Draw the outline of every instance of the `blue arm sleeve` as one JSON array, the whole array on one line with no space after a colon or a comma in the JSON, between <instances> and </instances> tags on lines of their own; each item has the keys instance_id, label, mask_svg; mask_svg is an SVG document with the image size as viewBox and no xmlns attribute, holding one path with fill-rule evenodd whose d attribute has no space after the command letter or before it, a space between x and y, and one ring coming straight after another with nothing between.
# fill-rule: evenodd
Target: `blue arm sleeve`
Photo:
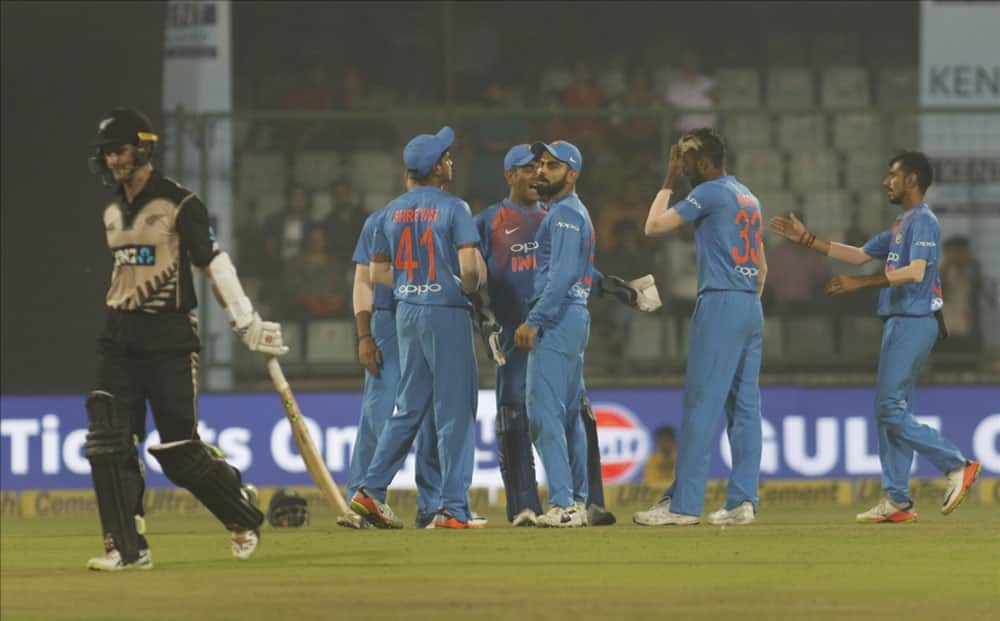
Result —
<instances>
[{"instance_id":1,"label":"blue arm sleeve","mask_svg":"<svg viewBox=\"0 0 1000 621\"><path fill-rule=\"evenodd\" d=\"M937 222L929 216L919 216L910 226L910 261L917 259L922 259L933 265L938 259L940 228Z\"/></svg>"},{"instance_id":2,"label":"blue arm sleeve","mask_svg":"<svg viewBox=\"0 0 1000 621\"><path fill-rule=\"evenodd\" d=\"M891 230L887 230L876 235L866 242L862 249L867 255L878 259L885 260L888 256L889 249L892 236Z\"/></svg>"},{"instance_id":3,"label":"blue arm sleeve","mask_svg":"<svg viewBox=\"0 0 1000 621\"><path fill-rule=\"evenodd\" d=\"M371 239L372 246L370 250L370 255L380 255L390 257L391 262L391 248L387 237L382 227L380 226L376 226Z\"/></svg>"},{"instance_id":4,"label":"blue arm sleeve","mask_svg":"<svg viewBox=\"0 0 1000 621\"><path fill-rule=\"evenodd\" d=\"M604 274L598 270L595 266L591 265L589 274L592 282L591 284L590 297L594 297L599 295L601 291L604 278Z\"/></svg>"},{"instance_id":5,"label":"blue arm sleeve","mask_svg":"<svg viewBox=\"0 0 1000 621\"><path fill-rule=\"evenodd\" d=\"M469 205L463 201L458 201L458 204L453 213L452 222L452 232L455 245L460 246L472 243L479 245L480 241L480 237L472 217Z\"/></svg>"},{"instance_id":6,"label":"blue arm sleeve","mask_svg":"<svg viewBox=\"0 0 1000 621\"><path fill-rule=\"evenodd\" d=\"M570 289L580 278L587 266L580 265L580 250L583 243L582 235L583 221L578 215L567 212L550 219L548 226L552 227L551 238L551 251L548 267L548 279L539 299L530 312L526 321L529 325L542 328L552 327L563 313L566 298Z\"/></svg>"},{"instance_id":7,"label":"blue arm sleeve","mask_svg":"<svg viewBox=\"0 0 1000 621\"><path fill-rule=\"evenodd\" d=\"M686 198L674 205L674 209L688 222L692 222L706 216L713 208L715 204L711 197L711 190L708 184L702 184L691 191Z\"/></svg>"}]
</instances>

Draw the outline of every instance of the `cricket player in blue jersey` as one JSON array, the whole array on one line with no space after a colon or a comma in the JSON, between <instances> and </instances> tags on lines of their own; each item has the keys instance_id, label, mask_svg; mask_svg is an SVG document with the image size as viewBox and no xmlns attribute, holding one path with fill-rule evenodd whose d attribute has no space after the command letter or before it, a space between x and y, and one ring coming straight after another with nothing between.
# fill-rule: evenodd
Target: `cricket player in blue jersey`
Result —
<instances>
[{"instance_id":1,"label":"cricket player in blue jersey","mask_svg":"<svg viewBox=\"0 0 1000 621\"><path fill-rule=\"evenodd\" d=\"M368 216L364 224L354 252L355 274L353 289L353 303L357 328L359 361L365 372L362 408L350 463L347 490L348 499L355 494L370 465L381 432L394 410L400 376L400 371L395 319L396 302L390 288L372 285L369 269L375 232L385 211L384 207ZM427 417L416 442L416 477L418 493L416 527L425 527L435 516L440 499L440 476L435 434L432 417ZM353 528L361 528L369 524L356 513L350 512L337 518L338 525Z\"/></svg>"},{"instance_id":2,"label":"cricket player in blue jersey","mask_svg":"<svg viewBox=\"0 0 1000 621\"><path fill-rule=\"evenodd\" d=\"M876 506L856 516L856 521L862 523L897 523L915 521L917 516L909 489L909 474L915 451L945 474L947 487L940 512L950 514L962 501L980 473L982 464L966 459L958 448L933 428L916 422L913 413L913 388L936 340L948 336L942 313L943 297L939 275L941 233L938 220L923 198L932 181L932 166L924 153L905 150L890 160L888 173L883 182L890 202L902 208L891 229L877 234L861 248L818 238L793 216L771 218L770 225L773 230L787 239L842 262L859 266L873 260L885 261L884 273L867 276L836 276L824 288L828 295L840 295L871 287L880 287L878 314L884 325L877 379L875 406L884 497Z\"/></svg>"},{"instance_id":3,"label":"cricket player in blue jersey","mask_svg":"<svg viewBox=\"0 0 1000 621\"><path fill-rule=\"evenodd\" d=\"M402 528L402 523L385 502L386 489L405 459L421 425L431 416L434 420L442 481L440 506L433 523L435 528L470 528L468 493L474 460L477 377L468 294L478 290L486 276L478 245L479 240L468 204L440 188L452 178L451 146L455 135L449 126L436 133L416 136L404 148L404 162L414 187L389 203L375 232L369 269L373 283L392 287L397 304L396 323L401 370L396 410L384 428L364 480L351 501L351 507L378 528Z\"/></svg>"},{"instance_id":4,"label":"cricket player in blue jersey","mask_svg":"<svg viewBox=\"0 0 1000 621\"><path fill-rule=\"evenodd\" d=\"M725 172L725 144L714 129L700 128L690 132L671 148L665 183L652 202L645 226L646 236L659 236L688 223L694 223L698 271L698 295L691 323L682 422L679 436L675 480L651 509L634 514L633 521L641 525L692 525L700 522L709 468L712 442L720 415L725 411L733 464L725 505L707 517L710 524L745 524L755 520L762 444L759 380L761 359L763 320L760 298L766 274L766 261L761 237L762 215L758 198L738 180ZM668 209L674 184L681 174L689 179L693 188L687 197Z\"/></svg>"},{"instance_id":5,"label":"cricket player in blue jersey","mask_svg":"<svg viewBox=\"0 0 1000 621\"><path fill-rule=\"evenodd\" d=\"M506 498L507 519L515 526L533 526L542 512L538 493L526 406L527 352L514 347L514 331L528 315L528 305L533 293L537 263L535 234L546 213L535 186L536 157L527 143L511 147L504 159L504 174L509 190L507 198L486 208L474 218L480 237L480 249L487 266L487 308L492 314L484 317L477 309L477 323L488 345L491 337L497 338L501 357L496 368L496 412L495 427L500 466ZM588 523L592 525L612 525L615 521L614 515L605 510L596 424L588 399L584 396L581 403L584 426L587 433ZM626 304L636 307L640 292L620 278L613 276L606 278L594 271L594 290L598 295L609 294ZM606 290L599 285L606 281Z\"/></svg>"},{"instance_id":6,"label":"cricket player in blue jersey","mask_svg":"<svg viewBox=\"0 0 1000 621\"><path fill-rule=\"evenodd\" d=\"M539 160L534 185L548 209L536 233L537 270L528 316L515 332L515 345L528 352L526 388L526 404L532 440L544 464L548 482L550 510L536 520L540 527L577 527L586 525L587 477L587 442L579 405L583 395L582 374L584 353L589 335L590 320L587 305L592 283L595 236L589 213L575 191L575 185L582 169L582 157L576 146L564 141L535 143L531 150Z\"/></svg>"}]
</instances>

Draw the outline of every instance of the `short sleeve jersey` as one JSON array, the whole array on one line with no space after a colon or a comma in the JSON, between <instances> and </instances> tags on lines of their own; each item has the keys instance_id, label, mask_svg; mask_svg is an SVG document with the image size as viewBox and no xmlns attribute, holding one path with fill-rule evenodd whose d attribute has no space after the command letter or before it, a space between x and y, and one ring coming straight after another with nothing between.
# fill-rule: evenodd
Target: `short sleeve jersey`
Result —
<instances>
[{"instance_id":1,"label":"short sleeve jersey","mask_svg":"<svg viewBox=\"0 0 1000 621\"><path fill-rule=\"evenodd\" d=\"M374 235L372 255L389 256L393 270L393 293L396 300L421 305L468 307L469 303L462 291L457 248L469 244L479 245L479 239L468 203L436 187L420 186L406 192L389 203Z\"/></svg>"},{"instance_id":2,"label":"short sleeve jersey","mask_svg":"<svg viewBox=\"0 0 1000 621\"><path fill-rule=\"evenodd\" d=\"M385 213L385 207L369 215L365 220L351 260L356 264L368 266L370 264L376 229ZM394 311L396 303L391 289L375 284L374 289L373 309Z\"/></svg>"},{"instance_id":3,"label":"short sleeve jersey","mask_svg":"<svg viewBox=\"0 0 1000 621\"><path fill-rule=\"evenodd\" d=\"M106 240L113 262L110 286L106 295L106 306L115 310L143 312L153 314L176 312L187 313L197 306L192 267L205 268L219 252L206 207L192 191L173 180L154 172L144 189L129 203L123 194L104 209L103 218Z\"/></svg>"},{"instance_id":4,"label":"short sleeve jersey","mask_svg":"<svg viewBox=\"0 0 1000 621\"><path fill-rule=\"evenodd\" d=\"M545 208L539 203L531 207L521 207L506 199L487 208L474 217L480 240L480 248L488 268L488 288L492 308L499 322L507 329L516 328L526 317L528 304L533 292L534 280L538 267L536 232L546 213Z\"/></svg>"},{"instance_id":5,"label":"short sleeve jersey","mask_svg":"<svg viewBox=\"0 0 1000 621\"><path fill-rule=\"evenodd\" d=\"M760 253L763 216L759 200L749 189L732 176L728 175L697 185L686 198L676 204L675 208L686 221L694 223L698 276L698 293L715 290L757 291L761 258Z\"/></svg>"},{"instance_id":6,"label":"short sleeve jersey","mask_svg":"<svg viewBox=\"0 0 1000 621\"><path fill-rule=\"evenodd\" d=\"M895 315L909 315L920 316L929 314L943 307L943 295L939 274L940 226L936 217L927 205L923 203L898 216L892 228L876 235L864 245L863 251L870 256L885 261L885 272L888 273L910 264L913 260L922 259L928 262L922 282L884 289L880 291L877 314L883 318Z\"/></svg>"}]
</instances>

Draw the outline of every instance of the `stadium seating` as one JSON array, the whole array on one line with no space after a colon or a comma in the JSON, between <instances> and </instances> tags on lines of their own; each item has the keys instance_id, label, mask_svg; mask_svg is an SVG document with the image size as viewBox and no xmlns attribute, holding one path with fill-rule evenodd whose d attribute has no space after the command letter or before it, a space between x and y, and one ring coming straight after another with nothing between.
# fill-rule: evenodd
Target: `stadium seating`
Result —
<instances>
[{"instance_id":1,"label":"stadium seating","mask_svg":"<svg viewBox=\"0 0 1000 621\"><path fill-rule=\"evenodd\" d=\"M765 148L771 146L772 136L772 128L771 115L765 112L732 112L724 115L724 136L729 146L736 151L748 148Z\"/></svg>"},{"instance_id":2,"label":"stadium seating","mask_svg":"<svg viewBox=\"0 0 1000 621\"><path fill-rule=\"evenodd\" d=\"M813 79L811 71L803 67L788 67L786 68L775 68L768 72L767 79L767 91L766 95L767 107L773 110L800 110L810 108L814 103L814 90Z\"/></svg>"},{"instance_id":3,"label":"stadium seating","mask_svg":"<svg viewBox=\"0 0 1000 621\"><path fill-rule=\"evenodd\" d=\"M721 68L715 74L718 90L717 106L721 110L755 108L760 106L761 100L761 84L760 77L756 69L742 68Z\"/></svg>"},{"instance_id":4,"label":"stadium seating","mask_svg":"<svg viewBox=\"0 0 1000 621\"><path fill-rule=\"evenodd\" d=\"M353 186L362 191L373 190L384 191L388 188L396 189L400 187L402 183L403 170L397 159L385 151L375 150L360 151L351 155L348 166Z\"/></svg>"},{"instance_id":5,"label":"stadium seating","mask_svg":"<svg viewBox=\"0 0 1000 621\"><path fill-rule=\"evenodd\" d=\"M822 147L827 143L826 117L820 112L795 112L778 115L777 132L777 143L780 148L788 150L795 150Z\"/></svg>"},{"instance_id":6,"label":"stadium seating","mask_svg":"<svg viewBox=\"0 0 1000 621\"><path fill-rule=\"evenodd\" d=\"M670 318L666 321L661 317L656 315L638 314L632 318L628 326L624 353L627 358L634 361L648 361L662 358L665 352L672 357L676 353L674 340L667 324Z\"/></svg>"},{"instance_id":7,"label":"stadium seating","mask_svg":"<svg viewBox=\"0 0 1000 621\"><path fill-rule=\"evenodd\" d=\"M820 66L827 66L839 64L855 64L861 60L861 46L860 37L854 32L837 31L819 33L813 37L810 47L810 59L813 65Z\"/></svg>"},{"instance_id":8,"label":"stadium seating","mask_svg":"<svg viewBox=\"0 0 1000 621\"><path fill-rule=\"evenodd\" d=\"M764 319L764 327L763 350L762 354L765 359L781 359L784 355L784 318L776 315L766 315Z\"/></svg>"},{"instance_id":9,"label":"stadium seating","mask_svg":"<svg viewBox=\"0 0 1000 621\"><path fill-rule=\"evenodd\" d=\"M753 191L762 191L783 188L785 175L784 164L784 155L772 149L748 149L738 153L734 156L735 162L733 169L734 174Z\"/></svg>"},{"instance_id":10,"label":"stadium seating","mask_svg":"<svg viewBox=\"0 0 1000 621\"><path fill-rule=\"evenodd\" d=\"M867 70L861 67L832 67L822 71L820 102L823 108L834 110L855 109L868 106L871 100L868 75Z\"/></svg>"},{"instance_id":11,"label":"stadium seating","mask_svg":"<svg viewBox=\"0 0 1000 621\"><path fill-rule=\"evenodd\" d=\"M789 316L784 319L785 327L785 342L795 345L788 354L800 358L805 358L818 355L828 356L834 353L835 349L833 323L831 318L826 316Z\"/></svg>"},{"instance_id":12,"label":"stadium seating","mask_svg":"<svg viewBox=\"0 0 1000 621\"><path fill-rule=\"evenodd\" d=\"M346 172L339 153L334 151L304 151L298 153L294 159L293 166L293 177L296 183L310 190L328 189L336 179Z\"/></svg>"},{"instance_id":13,"label":"stadium seating","mask_svg":"<svg viewBox=\"0 0 1000 621\"><path fill-rule=\"evenodd\" d=\"M791 212L799 213L800 208L798 195L792 192L781 190L766 190L762 193L757 193L751 185L750 190L755 192L759 200L766 219L772 216L782 215L784 216Z\"/></svg>"},{"instance_id":14,"label":"stadium seating","mask_svg":"<svg viewBox=\"0 0 1000 621\"><path fill-rule=\"evenodd\" d=\"M354 322L347 320L313 320L307 323L306 336L308 345L307 358L310 363L349 363L354 361L356 355Z\"/></svg>"},{"instance_id":15,"label":"stadium seating","mask_svg":"<svg viewBox=\"0 0 1000 621\"><path fill-rule=\"evenodd\" d=\"M809 192L836 188L839 184L839 158L834 151L826 149L803 149L792 152L789 157L788 180L790 189Z\"/></svg>"},{"instance_id":16,"label":"stadium seating","mask_svg":"<svg viewBox=\"0 0 1000 621\"><path fill-rule=\"evenodd\" d=\"M802 199L802 208L810 229L818 235L840 239L849 225L853 204L850 193L842 190L816 190L803 193Z\"/></svg>"},{"instance_id":17,"label":"stadium seating","mask_svg":"<svg viewBox=\"0 0 1000 621\"><path fill-rule=\"evenodd\" d=\"M834 114L832 124L832 143L835 148L856 154L860 151L869 151L873 150L877 153L881 152L882 141L880 116L876 113L864 111L853 111Z\"/></svg>"},{"instance_id":18,"label":"stadium seating","mask_svg":"<svg viewBox=\"0 0 1000 621\"><path fill-rule=\"evenodd\" d=\"M918 69L914 66L884 66L879 68L876 77L876 89L877 103L880 107L889 109L902 107L911 108L918 100L919 90L919 78Z\"/></svg>"},{"instance_id":19,"label":"stadium seating","mask_svg":"<svg viewBox=\"0 0 1000 621\"><path fill-rule=\"evenodd\" d=\"M323 221L333 210L333 197L331 193L327 191L318 191L312 194L311 207L309 213L311 219L315 222Z\"/></svg>"},{"instance_id":20,"label":"stadium seating","mask_svg":"<svg viewBox=\"0 0 1000 621\"><path fill-rule=\"evenodd\" d=\"M848 189L865 191L879 188L882 180L885 175L885 166L886 158L882 157L878 151L873 149L865 149L846 152L844 154L844 187Z\"/></svg>"},{"instance_id":21,"label":"stadium seating","mask_svg":"<svg viewBox=\"0 0 1000 621\"><path fill-rule=\"evenodd\" d=\"M237 160L239 165L237 193L240 197L253 197L264 193L283 192L287 181L287 174L286 155L281 152L252 152L243 154Z\"/></svg>"}]
</instances>

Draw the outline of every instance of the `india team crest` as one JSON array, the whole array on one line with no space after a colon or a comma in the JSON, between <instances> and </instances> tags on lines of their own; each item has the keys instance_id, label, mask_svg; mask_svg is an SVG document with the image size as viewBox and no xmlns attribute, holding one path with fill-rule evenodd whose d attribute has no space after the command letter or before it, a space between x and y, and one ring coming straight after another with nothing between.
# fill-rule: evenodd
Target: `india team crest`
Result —
<instances>
[{"instance_id":1,"label":"india team crest","mask_svg":"<svg viewBox=\"0 0 1000 621\"><path fill-rule=\"evenodd\" d=\"M648 430L643 426L636 415L625 407L615 403L593 403L592 407L596 419L601 457L602 477L605 484L623 483L631 480L643 467L650 454L650 438Z\"/></svg>"},{"instance_id":2,"label":"india team crest","mask_svg":"<svg viewBox=\"0 0 1000 621\"><path fill-rule=\"evenodd\" d=\"M903 240L903 233L901 232L897 232L895 236L895 244L901 244Z\"/></svg>"}]
</instances>

